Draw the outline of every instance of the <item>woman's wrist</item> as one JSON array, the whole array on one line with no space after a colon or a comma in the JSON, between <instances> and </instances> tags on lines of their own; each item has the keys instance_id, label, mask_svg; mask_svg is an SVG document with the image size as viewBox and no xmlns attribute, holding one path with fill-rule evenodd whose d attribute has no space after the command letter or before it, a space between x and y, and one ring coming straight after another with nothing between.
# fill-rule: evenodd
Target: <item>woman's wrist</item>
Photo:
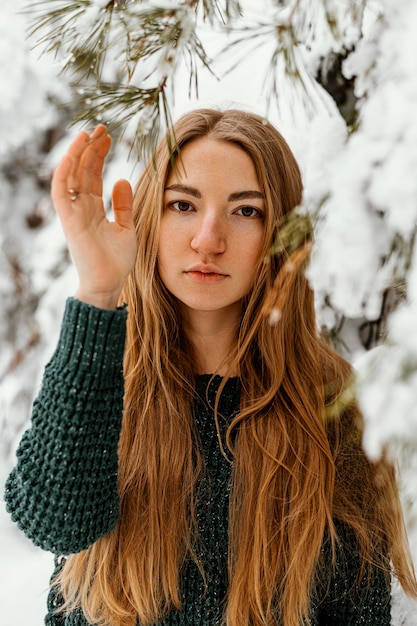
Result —
<instances>
[{"instance_id":1,"label":"woman's wrist","mask_svg":"<svg viewBox=\"0 0 417 626\"><path fill-rule=\"evenodd\" d=\"M96 307L97 308L108 310L114 310L118 307L120 292L114 292L92 293L79 288L74 295L74 298L82 302Z\"/></svg>"}]
</instances>

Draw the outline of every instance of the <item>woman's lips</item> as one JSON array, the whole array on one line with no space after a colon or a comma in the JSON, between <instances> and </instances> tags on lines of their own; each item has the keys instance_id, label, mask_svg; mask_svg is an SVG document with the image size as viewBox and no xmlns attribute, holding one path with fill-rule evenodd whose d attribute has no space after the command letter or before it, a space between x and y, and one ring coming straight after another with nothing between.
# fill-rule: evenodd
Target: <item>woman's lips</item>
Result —
<instances>
[{"instance_id":1,"label":"woman's lips","mask_svg":"<svg viewBox=\"0 0 417 626\"><path fill-rule=\"evenodd\" d=\"M220 283L227 278L227 275L216 272L195 270L191 270L186 272L187 277L194 282L202 284L216 284Z\"/></svg>"}]
</instances>

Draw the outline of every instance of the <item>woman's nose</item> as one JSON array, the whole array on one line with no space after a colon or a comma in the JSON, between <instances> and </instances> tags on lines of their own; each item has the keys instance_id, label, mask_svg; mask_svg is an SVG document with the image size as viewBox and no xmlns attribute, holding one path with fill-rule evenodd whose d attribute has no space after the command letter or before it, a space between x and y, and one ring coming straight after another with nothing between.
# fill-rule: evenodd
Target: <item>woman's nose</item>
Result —
<instances>
[{"instance_id":1,"label":"woman's nose","mask_svg":"<svg viewBox=\"0 0 417 626\"><path fill-rule=\"evenodd\" d=\"M225 227L221 218L215 215L208 214L201 217L201 219L197 221L196 228L191 241L191 246L194 250L203 254L220 254L225 251L226 247Z\"/></svg>"}]
</instances>

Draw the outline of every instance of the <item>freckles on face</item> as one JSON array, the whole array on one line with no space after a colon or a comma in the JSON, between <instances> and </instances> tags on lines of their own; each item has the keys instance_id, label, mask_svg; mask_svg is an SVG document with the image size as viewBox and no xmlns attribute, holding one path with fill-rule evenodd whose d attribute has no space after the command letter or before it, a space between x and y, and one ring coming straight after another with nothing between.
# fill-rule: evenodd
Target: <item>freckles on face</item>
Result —
<instances>
[{"instance_id":1,"label":"freckles on face","mask_svg":"<svg viewBox=\"0 0 417 626\"><path fill-rule=\"evenodd\" d=\"M163 214L161 220L158 251L158 268L161 278L168 290L188 308L209 311L240 307L242 299L251 289L259 263L264 241L264 226L265 202L252 159L239 145L204 137L191 141L182 148L178 168L170 172L165 186Z\"/></svg>"}]
</instances>

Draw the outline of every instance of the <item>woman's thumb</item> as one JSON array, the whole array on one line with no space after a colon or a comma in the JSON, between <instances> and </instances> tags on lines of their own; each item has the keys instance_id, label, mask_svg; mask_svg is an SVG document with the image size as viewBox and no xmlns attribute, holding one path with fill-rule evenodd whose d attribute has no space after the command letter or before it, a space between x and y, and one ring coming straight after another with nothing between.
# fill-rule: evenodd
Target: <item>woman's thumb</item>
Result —
<instances>
[{"instance_id":1,"label":"woman's thumb","mask_svg":"<svg viewBox=\"0 0 417 626\"><path fill-rule=\"evenodd\" d=\"M122 179L114 184L112 195L113 210L116 222L121 226L129 229L134 227L132 214L133 196L132 188L128 180Z\"/></svg>"}]
</instances>

